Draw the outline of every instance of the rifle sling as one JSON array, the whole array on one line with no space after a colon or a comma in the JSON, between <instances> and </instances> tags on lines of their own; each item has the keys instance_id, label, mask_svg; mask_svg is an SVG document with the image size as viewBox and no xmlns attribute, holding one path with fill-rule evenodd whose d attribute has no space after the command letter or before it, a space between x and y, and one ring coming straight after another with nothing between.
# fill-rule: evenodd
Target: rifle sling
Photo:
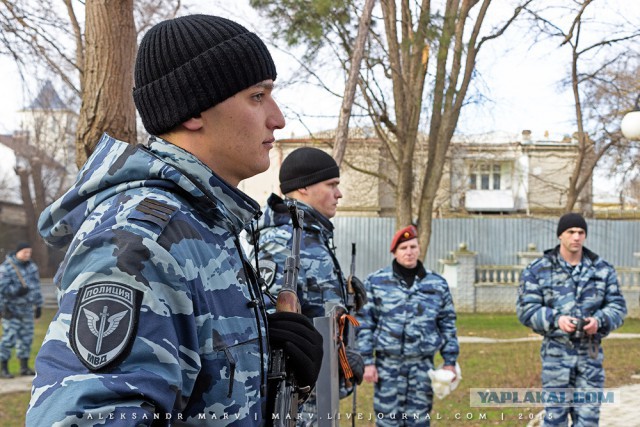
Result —
<instances>
[{"instance_id":1,"label":"rifle sling","mask_svg":"<svg viewBox=\"0 0 640 427\"><path fill-rule=\"evenodd\" d=\"M18 267L8 258L7 259L7 260L15 270L22 287L27 288L28 286L26 285L25 281L20 272Z\"/></svg>"}]
</instances>

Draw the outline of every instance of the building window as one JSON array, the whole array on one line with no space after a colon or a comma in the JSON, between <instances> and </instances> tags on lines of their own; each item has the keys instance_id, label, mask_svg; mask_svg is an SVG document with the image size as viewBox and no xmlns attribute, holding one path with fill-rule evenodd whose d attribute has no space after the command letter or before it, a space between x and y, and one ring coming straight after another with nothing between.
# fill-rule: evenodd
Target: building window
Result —
<instances>
[{"instance_id":1,"label":"building window","mask_svg":"<svg viewBox=\"0 0 640 427\"><path fill-rule=\"evenodd\" d=\"M497 190L506 189L501 179L503 166L501 163L487 162L478 162L470 165L469 178L469 188L472 190Z\"/></svg>"}]
</instances>

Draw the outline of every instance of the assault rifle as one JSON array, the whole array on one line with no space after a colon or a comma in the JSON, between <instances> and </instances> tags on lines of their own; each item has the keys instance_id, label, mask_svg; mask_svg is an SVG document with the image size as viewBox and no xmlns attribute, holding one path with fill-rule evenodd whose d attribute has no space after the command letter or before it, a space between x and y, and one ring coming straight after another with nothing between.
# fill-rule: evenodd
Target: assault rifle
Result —
<instances>
[{"instance_id":1,"label":"assault rifle","mask_svg":"<svg viewBox=\"0 0 640 427\"><path fill-rule=\"evenodd\" d=\"M299 401L299 393L309 393L310 386L300 390L292 373L287 371L286 365L287 359L286 355L282 349L272 349L268 377L270 384L270 392L275 395L272 411L268 411L272 418L266 422L276 427L295 427ZM297 295L297 282L300 263L300 247L304 212L298 209L294 201L288 205L293 224L293 238L291 254L285 261L284 282L277 296L276 307L276 312L290 312L301 313L300 305Z\"/></svg>"},{"instance_id":2,"label":"assault rifle","mask_svg":"<svg viewBox=\"0 0 640 427\"><path fill-rule=\"evenodd\" d=\"M356 305L355 300L355 291L353 287L352 280L355 274L356 247L356 243L352 243L352 253L350 269L350 274L347 280L347 309L349 310L349 314L355 314L355 309ZM350 341L349 344L353 344Z\"/></svg>"},{"instance_id":3,"label":"assault rifle","mask_svg":"<svg viewBox=\"0 0 640 427\"><path fill-rule=\"evenodd\" d=\"M350 269L350 274L347 281L347 307L350 315L356 315L355 291L353 287L352 280L355 275L356 247L356 243L352 243L352 253ZM353 381L352 404L352 427L355 427L355 421L357 402L357 384ZM352 347L355 346L355 333L354 326L350 324L348 331L347 345ZM344 378L347 385L350 383L349 379Z\"/></svg>"}]
</instances>

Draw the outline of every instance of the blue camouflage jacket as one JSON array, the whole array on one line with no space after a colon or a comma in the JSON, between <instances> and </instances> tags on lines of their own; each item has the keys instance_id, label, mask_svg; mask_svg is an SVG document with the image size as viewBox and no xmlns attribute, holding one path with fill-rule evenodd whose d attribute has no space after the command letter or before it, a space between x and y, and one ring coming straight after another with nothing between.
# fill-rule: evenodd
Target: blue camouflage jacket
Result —
<instances>
[{"instance_id":1,"label":"blue camouflage jacket","mask_svg":"<svg viewBox=\"0 0 640 427\"><path fill-rule=\"evenodd\" d=\"M400 356L410 358L431 357L439 351L444 360L445 365L455 365L459 352L459 347L455 322L456 316L451 295L446 280L438 274L428 270L419 261L419 271L413 284L410 288L400 274L394 268L395 260L392 265L379 270L368 276L364 283L367 291L368 302L358 314L357 318L360 322L356 343L366 365L374 364L375 355Z\"/></svg>"},{"instance_id":2,"label":"blue camouflage jacket","mask_svg":"<svg viewBox=\"0 0 640 427\"><path fill-rule=\"evenodd\" d=\"M32 261L23 262L16 259L15 252L8 255L5 260L0 266L0 313L7 311L14 317L21 317L32 316L34 308L43 306L43 298L41 293L39 271L36 263ZM18 268L27 288L29 292L22 296L15 295L23 286L13 265Z\"/></svg>"},{"instance_id":3,"label":"blue camouflage jacket","mask_svg":"<svg viewBox=\"0 0 640 427\"><path fill-rule=\"evenodd\" d=\"M595 317L598 322L597 340L621 326L626 314L626 303L620 291L617 276L614 267L598 255L583 247L582 267L572 278L572 272L563 266L559 255L559 245L552 249L545 251L543 256L526 267L521 274L517 304L517 316L521 323L547 338L566 344L570 342L570 335L559 328L557 322L560 315L567 315L578 318Z\"/></svg>"},{"instance_id":4,"label":"blue camouflage jacket","mask_svg":"<svg viewBox=\"0 0 640 427\"><path fill-rule=\"evenodd\" d=\"M69 191L44 211L39 220L40 233L50 245L70 247L54 279L61 292L60 305L36 360L36 376L27 415L28 426L75 425L261 425L267 365L266 315L260 303L261 295L256 280L241 250L237 234L260 213L256 202L218 177L192 154L154 136L146 146L127 144L104 135Z\"/></svg>"},{"instance_id":5,"label":"blue camouflage jacket","mask_svg":"<svg viewBox=\"0 0 640 427\"><path fill-rule=\"evenodd\" d=\"M304 211L304 223L301 243L300 264L298 279L298 297L300 301L302 314L310 318L325 316L325 302L333 302L346 306L346 297L345 280L334 252L333 241L333 225L328 219L306 204L296 201L299 208ZM264 214L258 223L258 255L261 275L265 280L268 291L276 296L283 281L285 260L291 254L293 227L289 212L283 199L273 193L268 199Z\"/></svg>"}]
</instances>

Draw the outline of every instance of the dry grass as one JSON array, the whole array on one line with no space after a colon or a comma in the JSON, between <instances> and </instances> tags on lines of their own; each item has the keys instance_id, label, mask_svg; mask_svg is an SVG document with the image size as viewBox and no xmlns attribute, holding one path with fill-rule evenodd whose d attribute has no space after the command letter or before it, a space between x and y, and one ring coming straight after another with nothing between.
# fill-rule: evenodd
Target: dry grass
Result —
<instances>
[{"instance_id":1,"label":"dry grass","mask_svg":"<svg viewBox=\"0 0 640 427\"><path fill-rule=\"evenodd\" d=\"M460 361L463 379L457 390L443 400L436 400L431 414L433 426L454 426L458 425L467 427L497 425L506 426L523 426L538 412L539 408L507 408L500 410L469 407L469 389L506 387L521 388L540 386L540 373L539 342L495 344L461 344ZM611 340L604 341L605 357L606 387L615 387L639 381L629 378L634 374L640 373L636 353L628 350L640 347L640 339ZM464 336L478 336L512 338L528 336L530 332L518 323L514 315L504 314L461 314L458 319L459 335ZM30 397L27 392L1 396L0 401L0 427L11 427L24 424L24 414ZM373 411L373 390L371 384L364 384L358 388L357 412L368 418ZM53 311L45 310L43 317L36 325L36 337L33 343L41 343ZM345 418L351 413L351 397L341 401L341 426L351 425L351 421ZM640 319L628 319L625 324L618 332L640 333ZM356 426L373 426L374 422L356 421ZM15 360L11 363L13 371L18 368ZM34 352L39 347L34 344Z\"/></svg>"},{"instance_id":2,"label":"dry grass","mask_svg":"<svg viewBox=\"0 0 640 427\"><path fill-rule=\"evenodd\" d=\"M493 409L470 407L469 388L539 388L541 364L539 354L540 342L523 342L521 343L487 344L461 344L461 353L459 361L461 365L463 379L457 389L443 400L435 400L431 416L433 426L463 425L468 427L496 425L507 426L524 426L540 411L538 407ZM629 378L639 370L636 355L628 349L640 347L640 339L624 340L612 340L604 341L606 381L605 387L613 388L639 381ZM373 411L372 387L368 383L359 388L357 412L362 412L366 419ZM351 399L341 400L341 413L351 413ZM356 426L373 426L374 422L356 422ZM341 425L350 425L349 421Z\"/></svg>"},{"instance_id":3,"label":"dry grass","mask_svg":"<svg viewBox=\"0 0 640 427\"><path fill-rule=\"evenodd\" d=\"M7 394L1 395L0 402L0 427L14 427L16 426L25 425L25 414L28 404L30 396L29 393L21 392L22 393Z\"/></svg>"}]
</instances>

